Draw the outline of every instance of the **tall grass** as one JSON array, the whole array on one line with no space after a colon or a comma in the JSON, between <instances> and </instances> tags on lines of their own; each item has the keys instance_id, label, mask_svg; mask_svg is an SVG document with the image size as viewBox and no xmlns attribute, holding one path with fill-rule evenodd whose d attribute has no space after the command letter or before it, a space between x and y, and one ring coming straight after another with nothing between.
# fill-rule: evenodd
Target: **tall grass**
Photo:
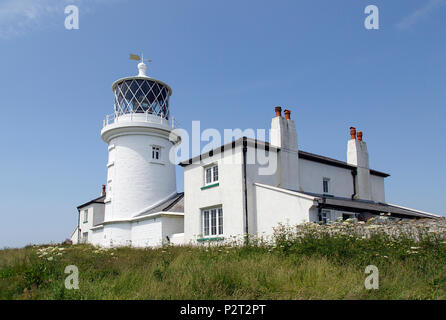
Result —
<instances>
[{"instance_id":1,"label":"tall grass","mask_svg":"<svg viewBox=\"0 0 446 320\"><path fill-rule=\"evenodd\" d=\"M446 299L446 244L442 230L432 234L423 224L426 234L421 231L416 239L406 234L392 235L385 232L372 232L366 236L358 230L367 226L340 223L329 226L302 225L295 227L281 226L277 228L273 242L251 241L248 246L219 245L195 247L189 246L152 249L119 248L113 249L100 249L88 245L60 246L31 246L20 249L6 249L0 251L0 299ZM379 290L366 290L364 286L365 275L364 270L367 265L376 265L379 270ZM76 265L79 270L79 290L67 290L64 285L65 277L64 270L67 265Z\"/></svg>"}]
</instances>

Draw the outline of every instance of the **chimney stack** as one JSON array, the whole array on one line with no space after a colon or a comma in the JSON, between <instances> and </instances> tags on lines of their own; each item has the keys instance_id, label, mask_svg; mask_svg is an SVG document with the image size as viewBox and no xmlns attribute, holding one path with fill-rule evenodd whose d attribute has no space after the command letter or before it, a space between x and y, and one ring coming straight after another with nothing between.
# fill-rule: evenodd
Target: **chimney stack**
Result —
<instances>
[{"instance_id":1,"label":"chimney stack","mask_svg":"<svg viewBox=\"0 0 446 320\"><path fill-rule=\"evenodd\" d=\"M351 138L348 142L347 155L347 163L356 167L355 186L356 184L355 198L366 200L372 200L371 188L371 184L369 162L369 157L366 143L363 140L363 135L362 131L356 132L355 127L350 127Z\"/></svg>"},{"instance_id":2,"label":"chimney stack","mask_svg":"<svg viewBox=\"0 0 446 320\"><path fill-rule=\"evenodd\" d=\"M351 139L354 139L352 140L356 139L356 128L354 127L350 127L350 131Z\"/></svg>"},{"instance_id":3,"label":"chimney stack","mask_svg":"<svg viewBox=\"0 0 446 320\"><path fill-rule=\"evenodd\" d=\"M104 183L102 186L102 191L101 195L104 196L106 195L106 186Z\"/></svg>"},{"instance_id":4,"label":"chimney stack","mask_svg":"<svg viewBox=\"0 0 446 320\"><path fill-rule=\"evenodd\" d=\"M276 117L272 118L270 134L270 144L279 148L280 148L276 173L277 181L276 186L293 190L301 190L299 182L298 143L297 130L294 121L290 118L291 110L284 110L285 118L280 115L281 111L281 107L276 107Z\"/></svg>"}]
</instances>

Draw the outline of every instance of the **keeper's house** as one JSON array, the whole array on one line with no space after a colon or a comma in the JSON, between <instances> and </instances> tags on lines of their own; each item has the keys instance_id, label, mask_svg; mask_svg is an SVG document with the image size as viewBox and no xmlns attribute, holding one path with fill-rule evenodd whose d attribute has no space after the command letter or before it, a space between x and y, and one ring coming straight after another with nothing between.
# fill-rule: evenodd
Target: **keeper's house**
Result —
<instances>
[{"instance_id":1,"label":"keeper's house","mask_svg":"<svg viewBox=\"0 0 446 320\"><path fill-rule=\"evenodd\" d=\"M362 137L362 132L356 132L355 128L350 128L350 138L347 145L347 162L337 160L298 150L296 127L287 109L283 118L281 107L276 107L276 116L272 119L270 143L245 137L179 164L184 167L184 243L216 241L246 234L263 235L270 236L279 223L294 224L305 222L318 222L325 223L341 218L345 219L355 217L363 221L374 215L385 213L397 218L405 218L440 217L431 214L386 203L384 183L389 174L370 169L367 146Z\"/></svg>"},{"instance_id":2,"label":"keeper's house","mask_svg":"<svg viewBox=\"0 0 446 320\"><path fill-rule=\"evenodd\" d=\"M181 137L175 133L176 123L171 114L169 98L173 91L166 83L146 75L146 66L142 60L138 65L139 75L118 79L112 86L114 97L114 111L104 119L101 137L108 146L107 183L103 188L101 196L78 206L77 226L71 237L74 243L85 242L101 246L158 246L166 243L177 244L227 240L233 236L258 235L270 235L279 223L295 224L309 221L325 223L341 217L345 219L352 217L365 220L374 215L385 213L397 218L434 218L440 216L385 203L384 180L389 174L370 169L368 151L361 132L351 128L347 149L347 162L332 159L298 150L297 131L289 110L285 110L283 118L281 107L276 107L271 126L270 143L245 137L179 164L184 168L184 193L179 193L176 186L175 165L168 156L171 149L181 144Z\"/></svg>"}]
</instances>

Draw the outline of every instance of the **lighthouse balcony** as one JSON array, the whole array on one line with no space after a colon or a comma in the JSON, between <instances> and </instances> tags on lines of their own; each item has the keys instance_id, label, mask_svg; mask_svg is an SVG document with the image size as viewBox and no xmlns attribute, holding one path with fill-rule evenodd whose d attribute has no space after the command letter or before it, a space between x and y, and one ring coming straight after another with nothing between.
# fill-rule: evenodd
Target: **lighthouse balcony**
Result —
<instances>
[{"instance_id":1,"label":"lighthouse balcony","mask_svg":"<svg viewBox=\"0 0 446 320\"><path fill-rule=\"evenodd\" d=\"M172 117L168 119L162 115L158 115L147 113L127 113L119 115L115 114L107 115L103 122L103 128L109 125L114 124L122 123L123 124L127 122L141 122L149 124L153 124L160 125L172 128L179 128L178 122Z\"/></svg>"}]
</instances>

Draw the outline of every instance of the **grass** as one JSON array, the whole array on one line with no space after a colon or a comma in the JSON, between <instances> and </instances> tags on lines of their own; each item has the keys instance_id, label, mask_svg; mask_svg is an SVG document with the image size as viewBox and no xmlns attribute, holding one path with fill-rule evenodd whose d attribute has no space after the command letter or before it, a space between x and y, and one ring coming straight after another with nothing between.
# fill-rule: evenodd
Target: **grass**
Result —
<instances>
[{"instance_id":1,"label":"grass","mask_svg":"<svg viewBox=\"0 0 446 320\"><path fill-rule=\"evenodd\" d=\"M427 237L416 242L408 237L390 238L382 234L372 235L368 238L352 237L347 234L335 236L319 232L306 232L304 236L297 236L299 232L282 229L278 234L275 245L253 242L245 247L224 246L202 247L169 247L154 249L137 249L133 248L99 249L89 245L59 246L30 246L20 249L5 249L0 251L0 299L446 299L446 245L441 237ZM379 290L365 290L364 281L367 276L364 272L367 265L376 265L379 269ZM79 270L79 290L66 290L64 283L67 276L64 272L67 265L76 265Z\"/></svg>"}]
</instances>

